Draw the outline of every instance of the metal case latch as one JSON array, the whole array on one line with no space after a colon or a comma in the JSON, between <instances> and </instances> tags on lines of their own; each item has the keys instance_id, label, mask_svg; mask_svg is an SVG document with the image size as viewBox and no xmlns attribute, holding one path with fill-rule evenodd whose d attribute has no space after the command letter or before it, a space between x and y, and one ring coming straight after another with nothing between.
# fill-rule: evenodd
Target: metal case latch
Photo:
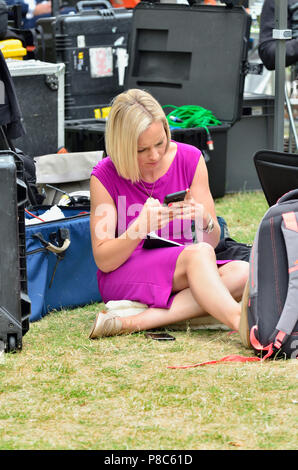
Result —
<instances>
[{"instance_id":1,"label":"metal case latch","mask_svg":"<svg viewBox=\"0 0 298 470\"><path fill-rule=\"evenodd\" d=\"M45 78L45 82L48 87L53 91L57 91L59 86L59 83L58 76L54 74L50 74L52 75L46 75Z\"/></svg>"}]
</instances>

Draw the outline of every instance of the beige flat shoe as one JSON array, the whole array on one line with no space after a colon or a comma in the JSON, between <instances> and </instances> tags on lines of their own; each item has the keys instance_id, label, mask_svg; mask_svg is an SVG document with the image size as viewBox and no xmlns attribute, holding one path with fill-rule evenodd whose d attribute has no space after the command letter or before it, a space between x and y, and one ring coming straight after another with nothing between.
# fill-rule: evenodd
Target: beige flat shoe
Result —
<instances>
[{"instance_id":1,"label":"beige flat shoe","mask_svg":"<svg viewBox=\"0 0 298 470\"><path fill-rule=\"evenodd\" d=\"M111 314L99 312L96 316L96 318L89 335L89 339L93 339L101 337L112 336L120 334L122 331L122 323L119 317Z\"/></svg>"},{"instance_id":2,"label":"beige flat shoe","mask_svg":"<svg viewBox=\"0 0 298 470\"><path fill-rule=\"evenodd\" d=\"M242 298L241 307L241 313L239 329L239 333L241 341L246 348L252 348L250 341L250 334L247 315L248 311L249 289L249 282L248 280L245 286Z\"/></svg>"}]
</instances>

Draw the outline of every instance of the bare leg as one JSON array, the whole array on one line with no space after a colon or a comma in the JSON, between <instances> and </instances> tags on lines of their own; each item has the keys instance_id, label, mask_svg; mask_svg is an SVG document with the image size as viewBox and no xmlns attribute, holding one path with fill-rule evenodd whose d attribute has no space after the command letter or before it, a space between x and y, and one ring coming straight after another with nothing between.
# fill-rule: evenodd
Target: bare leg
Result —
<instances>
[{"instance_id":1,"label":"bare leg","mask_svg":"<svg viewBox=\"0 0 298 470\"><path fill-rule=\"evenodd\" d=\"M235 300L241 301L246 283L249 273L249 263L244 261L235 261L222 265L219 269L219 273L221 277L223 283L224 283Z\"/></svg>"},{"instance_id":2,"label":"bare leg","mask_svg":"<svg viewBox=\"0 0 298 470\"><path fill-rule=\"evenodd\" d=\"M193 297L189 287L176 294L170 309L154 308L150 308L139 314L132 316L121 318L124 331L139 331L164 326L181 321L197 317L205 313L197 303Z\"/></svg>"},{"instance_id":3,"label":"bare leg","mask_svg":"<svg viewBox=\"0 0 298 470\"><path fill-rule=\"evenodd\" d=\"M178 257L173 280L173 292L178 292L175 297L170 309L160 309L154 308L148 309L140 314L131 317L121 318L124 331L132 331L149 329L193 318L208 313L229 327L238 330L240 318L240 306L231 294L240 298L247 278L247 264L240 263L232 268L225 265L218 269L216 263L214 252L211 246L206 243L202 243L185 249Z\"/></svg>"}]
</instances>

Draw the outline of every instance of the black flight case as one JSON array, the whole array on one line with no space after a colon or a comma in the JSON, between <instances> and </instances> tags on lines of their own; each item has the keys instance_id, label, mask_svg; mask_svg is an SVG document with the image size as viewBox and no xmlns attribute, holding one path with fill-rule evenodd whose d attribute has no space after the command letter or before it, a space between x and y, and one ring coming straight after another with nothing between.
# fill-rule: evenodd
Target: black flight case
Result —
<instances>
[{"instance_id":1,"label":"black flight case","mask_svg":"<svg viewBox=\"0 0 298 470\"><path fill-rule=\"evenodd\" d=\"M65 63L65 119L79 119L100 117L104 108L108 106L112 98L124 89L124 76L127 63L127 48L128 36L131 30L132 12L123 8L113 9L108 1L104 0L97 1L83 1L77 3L78 13L40 19L37 23L38 38L37 40L38 58L43 61L56 63L61 62Z\"/></svg>"},{"instance_id":2,"label":"black flight case","mask_svg":"<svg viewBox=\"0 0 298 470\"><path fill-rule=\"evenodd\" d=\"M25 227L24 208L27 202L27 188L24 182L24 172L23 163L16 153L9 150L0 150L0 176L1 198L0 207L1 219L0 232L1 236L0 253L0 352L12 352L22 348L23 336L29 329L29 319L31 311L31 304L28 295L25 244ZM2 126L0 132L2 137Z\"/></svg>"},{"instance_id":3,"label":"black flight case","mask_svg":"<svg viewBox=\"0 0 298 470\"><path fill-rule=\"evenodd\" d=\"M133 12L132 28L129 45L129 62L125 80L125 89L134 88L142 88L152 93L163 106L168 105L180 106L187 105L196 105L210 110L217 119L221 121L221 125L211 126L210 131L214 144L214 149L205 153L209 175L210 186L213 197L222 197L225 193L225 183L227 148L227 131L241 116L245 76L248 70L247 57L251 18L241 5L230 8L223 5L214 6L204 5L164 4L140 2ZM66 123L65 131L66 145L72 151L89 150L87 136L89 130L91 145L103 145L104 125L102 121L88 120L76 121L72 120ZM207 148L207 135L204 128L192 128L190 129L172 129L172 136L174 140L191 144L206 152ZM76 148L74 133L77 133L77 143L81 145L85 141L85 148ZM165 108L165 113L169 112L172 108ZM98 130L95 138L96 126Z\"/></svg>"}]
</instances>

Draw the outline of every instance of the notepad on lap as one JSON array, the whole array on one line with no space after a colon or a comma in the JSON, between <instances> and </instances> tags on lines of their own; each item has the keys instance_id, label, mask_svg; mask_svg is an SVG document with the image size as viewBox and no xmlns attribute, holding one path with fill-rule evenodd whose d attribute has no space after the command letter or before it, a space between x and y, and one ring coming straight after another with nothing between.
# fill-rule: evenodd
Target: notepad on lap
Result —
<instances>
[{"instance_id":1,"label":"notepad on lap","mask_svg":"<svg viewBox=\"0 0 298 470\"><path fill-rule=\"evenodd\" d=\"M145 240L143 246L144 249L151 249L167 247L180 246L184 246L180 243L160 237L154 232L150 232Z\"/></svg>"}]
</instances>

